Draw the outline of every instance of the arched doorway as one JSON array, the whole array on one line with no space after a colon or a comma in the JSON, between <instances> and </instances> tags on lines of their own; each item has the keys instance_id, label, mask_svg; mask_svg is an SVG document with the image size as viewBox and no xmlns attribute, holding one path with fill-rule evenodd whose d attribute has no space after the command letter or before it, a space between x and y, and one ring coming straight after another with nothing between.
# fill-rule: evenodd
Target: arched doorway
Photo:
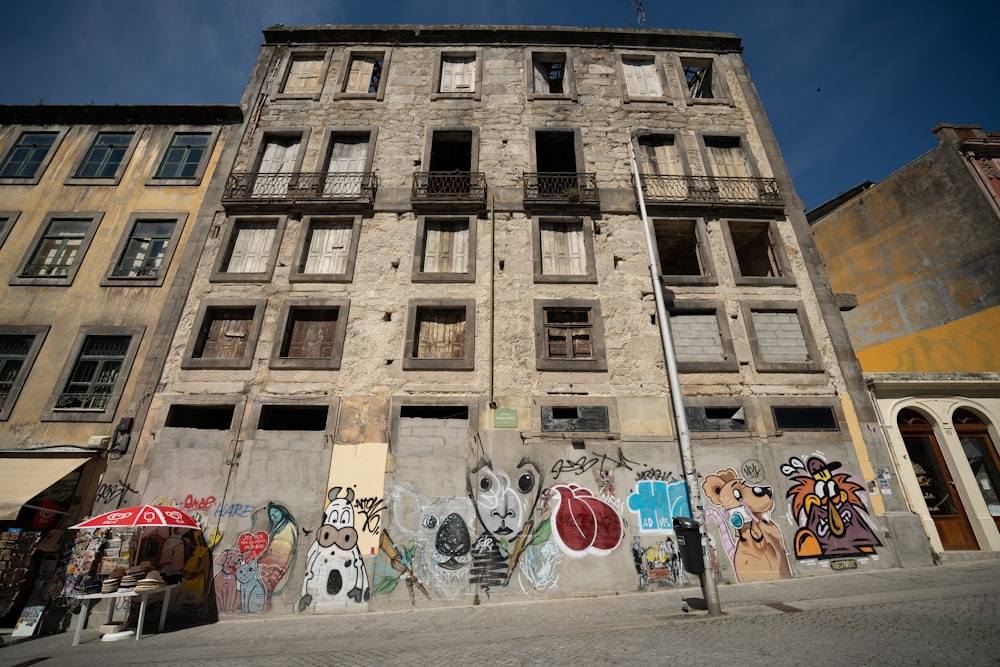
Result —
<instances>
[{"instance_id":1,"label":"arched doorway","mask_svg":"<svg viewBox=\"0 0 1000 667\"><path fill-rule=\"evenodd\" d=\"M953 415L952 422L961 442L963 451L976 478L977 486L982 494L992 518L1000 531L1000 458L990 436L987 425L976 415L965 409L957 409Z\"/></svg>"},{"instance_id":2,"label":"arched doorway","mask_svg":"<svg viewBox=\"0 0 1000 667\"><path fill-rule=\"evenodd\" d=\"M921 491L923 499L933 520L944 550L978 550L979 546L957 492L955 484L944 460L931 423L922 415L913 409L904 409L898 414L897 423Z\"/></svg>"}]
</instances>

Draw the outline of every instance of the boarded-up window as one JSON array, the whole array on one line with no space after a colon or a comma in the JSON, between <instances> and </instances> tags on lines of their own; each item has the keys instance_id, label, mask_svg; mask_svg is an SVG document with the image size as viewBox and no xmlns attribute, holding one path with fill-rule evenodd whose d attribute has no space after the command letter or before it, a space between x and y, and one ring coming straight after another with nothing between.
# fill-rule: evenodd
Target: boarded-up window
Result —
<instances>
[{"instance_id":1,"label":"boarded-up window","mask_svg":"<svg viewBox=\"0 0 1000 667\"><path fill-rule=\"evenodd\" d=\"M267 221L242 221L237 223L232 235L232 248L224 270L229 273L262 273L268 270L271 253L276 234L276 223Z\"/></svg>"},{"instance_id":2,"label":"boarded-up window","mask_svg":"<svg viewBox=\"0 0 1000 667\"><path fill-rule=\"evenodd\" d=\"M754 310L752 316L758 350L762 361L777 362L808 362L811 358L804 331L797 311L760 311Z\"/></svg>"},{"instance_id":3,"label":"boarded-up window","mask_svg":"<svg viewBox=\"0 0 1000 667\"><path fill-rule=\"evenodd\" d=\"M466 352L466 310L450 308L418 308L414 334L413 357L419 359L464 359Z\"/></svg>"},{"instance_id":4,"label":"boarded-up window","mask_svg":"<svg viewBox=\"0 0 1000 667\"><path fill-rule=\"evenodd\" d=\"M441 69L440 92L474 92L476 76L476 58L472 55L443 55L441 59Z\"/></svg>"},{"instance_id":5,"label":"boarded-up window","mask_svg":"<svg viewBox=\"0 0 1000 667\"><path fill-rule=\"evenodd\" d=\"M341 274L346 273L350 252L353 223L345 221L314 222L310 227L306 258L302 273L310 274Z\"/></svg>"},{"instance_id":6,"label":"boarded-up window","mask_svg":"<svg viewBox=\"0 0 1000 667\"><path fill-rule=\"evenodd\" d=\"M469 224L467 220L427 220L424 225L425 235L424 239L423 260L421 268L422 272L441 273L466 273L468 269L469 241Z\"/></svg>"},{"instance_id":7,"label":"boarded-up window","mask_svg":"<svg viewBox=\"0 0 1000 667\"><path fill-rule=\"evenodd\" d=\"M670 313L670 328L677 360L683 362L712 362L725 360L726 354L723 344L717 316L715 312Z\"/></svg>"},{"instance_id":8,"label":"boarded-up window","mask_svg":"<svg viewBox=\"0 0 1000 667\"><path fill-rule=\"evenodd\" d=\"M202 327L200 339L194 354L194 358L236 359L244 357L247 352L247 345L254 313L253 308L210 308L206 313Z\"/></svg>"},{"instance_id":9,"label":"boarded-up window","mask_svg":"<svg viewBox=\"0 0 1000 667\"><path fill-rule=\"evenodd\" d=\"M546 356L553 359L594 359L593 332L593 317L591 308L544 308L544 336Z\"/></svg>"},{"instance_id":10,"label":"boarded-up window","mask_svg":"<svg viewBox=\"0 0 1000 667\"><path fill-rule=\"evenodd\" d=\"M743 178L750 177L751 173L738 137L705 137L705 144L712 167L713 175L723 177L739 177Z\"/></svg>"},{"instance_id":11,"label":"boarded-up window","mask_svg":"<svg viewBox=\"0 0 1000 667\"><path fill-rule=\"evenodd\" d=\"M339 308L294 308L289 315L280 357L286 358L309 358L324 359L333 358L339 322Z\"/></svg>"},{"instance_id":12,"label":"boarded-up window","mask_svg":"<svg viewBox=\"0 0 1000 667\"><path fill-rule=\"evenodd\" d=\"M311 94L320 90L320 76L323 70L324 56L320 55L297 55L292 57L287 78L282 92L286 94Z\"/></svg>"},{"instance_id":13,"label":"boarded-up window","mask_svg":"<svg viewBox=\"0 0 1000 667\"><path fill-rule=\"evenodd\" d=\"M541 254L541 267L543 275L584 275L588 273L583 221L563 222L540 221L539 225Z\"/></svg>"},{"instance_id":14,"label":"boarded-up window","mask_svg":"<svg viewBox=\"0 0 1000 667\"><path fill-rule=\"evenodd\" d=\"M662 97L662 90L654 58L622 58L622 64L628 93L632 96L643 97Z\"/></svg>"},{"instance_id":15,"label":"boarded-up window","mask_svg":"<svg viewBox=\"0 0 1000 667\"><path fill-rule=\"evenodd\" d=\"M353 55L351 59L348 73L344 86L344 92L351 93L377 93L382 73L383 61L381 57L370 55Z\"/></svg>"}]
</instances>

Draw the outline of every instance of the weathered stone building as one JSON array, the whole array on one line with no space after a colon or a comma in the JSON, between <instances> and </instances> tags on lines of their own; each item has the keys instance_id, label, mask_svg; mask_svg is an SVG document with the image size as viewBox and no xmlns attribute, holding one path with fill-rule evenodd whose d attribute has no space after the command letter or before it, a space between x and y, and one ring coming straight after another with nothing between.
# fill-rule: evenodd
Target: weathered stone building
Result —
<instances>
[{"instance_id":1,"label":"weathered stone building","mask_svg":"<svg viewBox=\"0 0 1000 667\"><path fill-rule=\"evenodd\" d=\"M65 527L92 507L108 459L126 454L141 430L210 224L198 217L229 132L243 120L238 106L38 106L0 106L0 383L0 527L40 531ZM56 536L43 542L58 555L61 542ZM0 602L0 618L9 610Z\"/></svg>"},{"instance_id":2,"label":"weathered stone building","mask_svg":"<svg viewBox=\"0 0 1000 667\"><path fill-rule=\"evenodd\" d=\"M844 316L878 412L880 424L899 464L900 483L936 551L1000 550L1000 460L996 447L1000 414L1000 136L978 126L941 124L934 128L940 144L877 184L865 183L809 213L816 242L824 254L833 288L857 294L858 307Z\"/></svg>"},{"instance_id":3,"label":"weathered stone building","mask_svg":"<svg viewBox=\"0 0 1000 667\"><path fill-rule=\"evenodd\" d=\"M781 156L734 35L650 30L446 26L270 27L243 100L246 118L232 170L126 481L142 500L174 503L197 514L215 547L215 601L221 613L279 613L464 604L521 596L586 595L690 583L680 565L671 519L691 512L673 424L644 236L630 165L630 143L635 145L670 309L689 421L720 578L732 582L930 561L926 540L900 494L880 495L874 471L892 465L864 423L874 423L856 360Z\"/></svg>"}]
</instances>

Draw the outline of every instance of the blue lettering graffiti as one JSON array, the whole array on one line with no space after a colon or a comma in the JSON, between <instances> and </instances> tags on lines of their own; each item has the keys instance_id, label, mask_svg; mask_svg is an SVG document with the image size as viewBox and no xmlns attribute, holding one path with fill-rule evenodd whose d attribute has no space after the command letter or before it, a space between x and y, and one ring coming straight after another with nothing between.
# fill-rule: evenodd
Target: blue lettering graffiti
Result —
<instances>
[{"instance_id":1,"label":"blue lettering graffiti","mask_svg":"<svg viewBox=\"0 0 1000 667\"><path fill-rule=\"evenodd\" d=\"M673 532L672 519L677 516L691 516L686 484L682 481L669 482L658 480L644 480L637 482L637 490L628 496L628 508L640 516L640 532Z\"/></svg>"},{"instance_id":2,"label":"blue lettering graffiti","mask_svg":"<svg viewBox=\"0 0 1000 667\"><path fill-rule=\"evenodd\" d=\"M255 505L251 505L236 503L230 503L217 505L213 513L217 517L229 517L246 518L252 514L255 509Z\"/></svg>"}]
</instances>

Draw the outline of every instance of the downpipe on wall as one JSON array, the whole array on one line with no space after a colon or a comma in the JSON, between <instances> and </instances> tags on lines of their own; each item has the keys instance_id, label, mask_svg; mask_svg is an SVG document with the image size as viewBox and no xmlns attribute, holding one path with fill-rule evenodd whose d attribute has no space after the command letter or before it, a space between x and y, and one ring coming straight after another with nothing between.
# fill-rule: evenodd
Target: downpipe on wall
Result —
<instances>
[{"instance_id":1,"label":"downpipe on wall","mask_svg":"<svg viewBox=\"0 0 1000 667\"><path fill-rule=\"evenodd\" d=\"M656 313L665 359L673 414L678 436L678 444L693 518L699 523L704 570L700 575L701 587L709 615L721 615L721 607L708 544L707 530L702 509L702 499L695 469L690 437L679 379L676 357L669 326L669 316L666 309L662 285L656 258L654 236L647 214L642 185L636 158L633 139L629 140L630 161L635 181L635 187L645 234L649 261L649 267L656 307Z\"/></svg>"}]
</instances>

